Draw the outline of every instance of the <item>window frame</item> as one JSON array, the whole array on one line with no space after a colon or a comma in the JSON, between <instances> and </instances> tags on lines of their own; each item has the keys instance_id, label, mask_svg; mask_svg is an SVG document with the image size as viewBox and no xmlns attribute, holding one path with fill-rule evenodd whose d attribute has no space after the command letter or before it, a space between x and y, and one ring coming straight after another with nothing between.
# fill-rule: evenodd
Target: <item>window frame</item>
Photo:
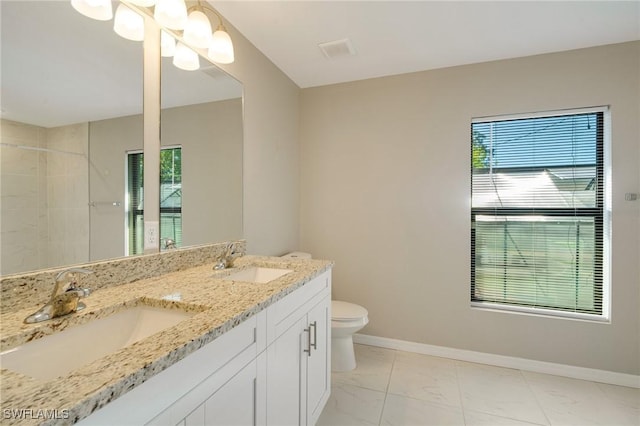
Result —
<instances>
[{"instance_id":1,"label":"window frame","mask_svg":"<svg viewBox=\"0 0 640 426\"><path fill-rule=\"evenodd\" d=\"M130 189L130 181L131 171L129 165L129 159L131 155L143 155L141 164L144 164L144 150L130 150L125 152L125 192L126 196L125 211L125 239L125 254L126 256L143 254L144 250L140 253L131 253L130 240L133 231L131 230L132 224L135 226L135 219L139 217L144 218L144 208L140 209L131 205L131 201L132 195ZM182 216L182 205L179 207L163 207L159 205L159 209L160 225L162 222L162 213L179 214ZM179 149L183 152L183 145L169 145L167 146L161 146L160 151ZM161 241L159 247L162 252L164 248ZM144 195L144 183L143 181L142 192L142 198ZM181 245L181 241L175 241L178 247ZM161 176L158 176L158 181L161 186ZM162 235L162 229L159 229L160 235Z\"/></svg>"},{"instance_id":2,"label":"window frame","mask_svg":"<svg viewBox=\"0 0 640 426\"><path fill-rule=\"evenodd\" d=\"M607 106L538 112L525 114L513 114L471 118L470 143L471 147L470 162L470 212L471 216L470 243L470 305L474 308L548 316L606 322L610 321L610 285L611 196L610 129L610 110ZM473 136L473 125L477 123L486 123L510 120L567 116L591 113L602 113L602 124L596 137L596 143L602 143L602 147L596 145L596 207L570 207L565 208L532 206L528 207L473 207L473 153L474 149ZM483 301L475 298L476 217L481 215L496 217L522 217L533 216L556 217L592 217L594 221L594 234L596 239L602 238L601 250L596 254L596 269L602 285L601 292L602 296L599 307L600 313L585 313L551 307L534 306L522 304ZM533 166L523 167L500 168L503 171L541 170L549 167Z\"/></svg>"}]
</instances>

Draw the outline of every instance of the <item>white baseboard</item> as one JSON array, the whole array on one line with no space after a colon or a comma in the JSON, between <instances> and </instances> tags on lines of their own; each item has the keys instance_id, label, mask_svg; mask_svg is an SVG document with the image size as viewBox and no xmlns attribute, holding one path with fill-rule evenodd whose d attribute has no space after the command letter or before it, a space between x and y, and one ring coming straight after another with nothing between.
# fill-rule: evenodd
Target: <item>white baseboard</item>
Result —
<instances>
[{"instance_id":1,"label":"white baseboard","mask_svg":"<svg viewBox=\"0 0 640 426\"><path fill-rule=\"evenodd\" d=\"M434 356L521 370L554 375L597 382L636 388L640 388L640 376L636 375L580 367L507 356L465 350L425 344L388 338L359 334L355 334L353 339L356 343L429 355Z\"/></svg>"}]
</instances>

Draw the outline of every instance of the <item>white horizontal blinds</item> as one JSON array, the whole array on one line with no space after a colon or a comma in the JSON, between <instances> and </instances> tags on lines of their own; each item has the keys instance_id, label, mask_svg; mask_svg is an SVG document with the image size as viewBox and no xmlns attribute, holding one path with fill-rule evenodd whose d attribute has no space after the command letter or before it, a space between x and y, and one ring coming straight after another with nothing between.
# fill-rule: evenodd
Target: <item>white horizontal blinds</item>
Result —
<instances>
[{"instance_id":1,"label":"white horizontal blinds","mask_svg":"<svg viewBox=\"0 0 640 426\"><path fill-rule=\"evenodd\" d=\"M603 112L589 112L572 114L474 122L472 128L472 302L485 302L595 314L602 314L603 200Z\"/></svg>"},{"instance_id":2,"label":"white horizontal blinds","mask_svg":"<svg viewBox=\"0 0 640 426\"><path fill-rule=\"evenodd\" d=\"M127 190L129 199L128 202L127 221L128 235L128 255L142 254L144 250L144 240L143 179L143 153L129 153L127 156Z\"/></svg>"}]
</instances>

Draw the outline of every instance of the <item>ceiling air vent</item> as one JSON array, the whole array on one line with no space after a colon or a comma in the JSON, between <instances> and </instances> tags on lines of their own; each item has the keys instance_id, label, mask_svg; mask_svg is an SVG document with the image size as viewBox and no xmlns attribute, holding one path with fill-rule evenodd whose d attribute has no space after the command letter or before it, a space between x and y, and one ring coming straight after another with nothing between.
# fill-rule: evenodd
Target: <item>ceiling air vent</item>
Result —
<instances>
[{"instance_id":1,"label":"ceiling air vent","mask_svg":"<svg viewBox=\"0 0 640 426\"><path fill-rule=\"evenodd\" d=\"M226 78L227 74L215 65L210 65L208 66L204 66L200 68L200 71L206 74L214 79Z\"/></svg>"},{"instance_id":2,"label":"ceiling air vent","mask_svg":"<svg viewBox=\"0 0 640 426\"><path fill-rule=\"evenodd\" d=\"M345 39L322 43L318 44L320 48L324 54L328 59L334 59L339 57L348 56L354 56L356 53L349 39L345 37Z\"/></svg>"}]
</instances>

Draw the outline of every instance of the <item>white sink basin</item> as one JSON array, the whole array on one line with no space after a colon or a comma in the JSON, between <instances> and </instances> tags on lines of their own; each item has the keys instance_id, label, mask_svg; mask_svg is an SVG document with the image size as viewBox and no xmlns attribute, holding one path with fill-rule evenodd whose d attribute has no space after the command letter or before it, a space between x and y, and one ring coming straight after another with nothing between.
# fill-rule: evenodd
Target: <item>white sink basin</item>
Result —
<instances>
[{"instance_id":1,"label":"white sink basin","mask_svg":"<svg viewBox=\"0 0 640 426\"><path fill-rule=\"evenodd\" d=\"M252 267L233 273L223 278L225 280L242 281L258 283L267 283L287 274L294 271L289 269L282 269L262 267Z\"/></svg>"},{"instance_id":2,"label":"white sink basin","mask_svg":"<svg viewBox=\"0 0 640 426\"><path fill-rule=\"evenodd\" d=\"M193 316L197 313L144 306L135 306L105 317L93 320L85 324L74 326L57 333L43 337L7 351L0 353L0 366L36 379L49 380L62 376L95 360L101 358Z\"/></svg>"}]
</instances>

